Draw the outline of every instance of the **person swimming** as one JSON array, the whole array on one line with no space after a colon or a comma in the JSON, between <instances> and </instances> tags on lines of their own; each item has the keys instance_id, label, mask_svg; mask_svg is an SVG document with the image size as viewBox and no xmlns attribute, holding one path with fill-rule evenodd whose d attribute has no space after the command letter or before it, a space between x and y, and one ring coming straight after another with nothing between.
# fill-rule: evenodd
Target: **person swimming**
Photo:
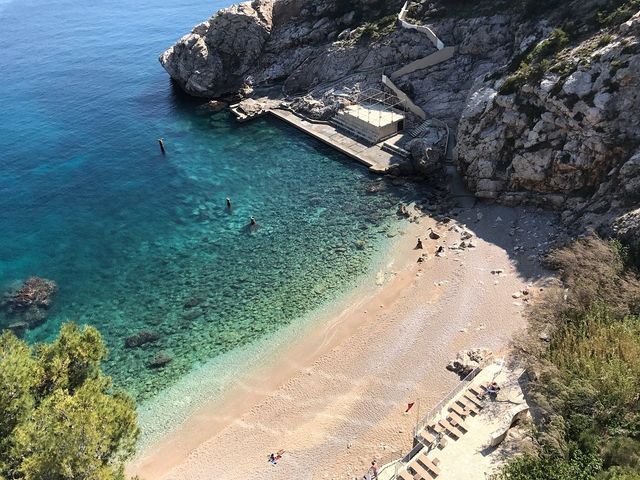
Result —
<instances>
[{"instance_id":1,"label":"person swimming","mask_svg":"<svg viewBox=\"0 0 640 480\"><path fill-rule=\"evenodd\" d=\"M232 208L232 204L230 199L228 196L226 199L226 206L229 211Z\"/></svg>"},{"instance_id":2,"label":"person swimming","mask_svg":"<svg viewBox=\"0 0 640 480\"><path fill-rule=\"evenodd\" d=\"M247 224L244 228L246 232L251 233L255 232L255 231L261 227L253 216L251 216L250 219L249 224Z\"/></svg>"}]
</instances>

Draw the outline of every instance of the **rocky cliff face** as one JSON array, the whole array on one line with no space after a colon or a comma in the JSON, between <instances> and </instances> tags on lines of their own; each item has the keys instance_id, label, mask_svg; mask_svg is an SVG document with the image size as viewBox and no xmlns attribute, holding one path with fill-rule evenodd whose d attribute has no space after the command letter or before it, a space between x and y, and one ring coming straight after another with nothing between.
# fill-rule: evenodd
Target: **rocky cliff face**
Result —
<instances>
[{"instance_id":1,"label":"rocky cliff face","mask_svg":"<svg viewBox=\"0 0 640 480\"><path fill-rule=\"evenodd\" d=\"M532 202L565 210L565 219L571 220L585 213L597 220L597 215L622 210L640 200L640 116L634 114L640 107L640 13L605 34L600 32L567 50L561 72L548 71L538 80L523 85L510 92L507 85L508 75L479 82L471 93L459 123L458 159L460 167L470 188L481 198L496 199L506 203Z\"/></svg>"},{"instance_id":2,"label":"rocky cliff face","mask_svg":"<svg viewBox=\"0 0 640 480\"><path fill-rule=\"evenodd\" d=\"M561 210L565 221L612 228L615 219L639 206L640 200L640 17L635 0L517 0L513 2L432 0L412 3L408 14L413 23L428 24L446 45L456 45L456 52L449 61L400 77L396 82L428 115L448 123L457 141L456 163L469 187L478 197L511 204L527 202ZM380 76L436 51L422 33L398 27L397 18L403 0L255 0L225 9L196 27L159 58L173 79L188 93L206 98L278 85L295 109L317 119L327 119L355 92L380 84ZM419 166L443 158L432 153L419 157ZM634 231L637 215L631 223L627 217L623 231ZM415 143L411 150L428 151Z\"/></svg>"},{"instance_id":3,"label":"rocky cliff face","mask_svg":"<svg viewBox=\"0 0 640 480\"><path fill-rule=\"evenodd\" d=\"M199 96L215 96L233 90L259 58L273 27L273 1L265 0L257 0L253 2L237 5L221 11L210 19L194 27L191 33L185 36L176 44L161 55L160 62L171 76L186 92Z\"/></svg>"},{"instance_id":4,"label":"rocky cliff face","mask_svg":"<svg viewBox=\"0 0 640 480\"><path fill-rule=\"evenodd\" d=\"M386 26L395 24L394 20L386 15L396 13L401 8L401 1L359 0L348 2L341 0L253 0L221 10L207 21L196 27L160 56L160 62L176 82L189 94L205 97L216 97L236 92L244 85L262 85L283 84L288 92L303 92L319 84L339 79L359 71L364 71L419 58L430 47L419 34L400 34L393 40L373 47L354 41L350 36L351 30L358 26L367 24L367 19L384 20Z\"/></svg>"}]
</instances>

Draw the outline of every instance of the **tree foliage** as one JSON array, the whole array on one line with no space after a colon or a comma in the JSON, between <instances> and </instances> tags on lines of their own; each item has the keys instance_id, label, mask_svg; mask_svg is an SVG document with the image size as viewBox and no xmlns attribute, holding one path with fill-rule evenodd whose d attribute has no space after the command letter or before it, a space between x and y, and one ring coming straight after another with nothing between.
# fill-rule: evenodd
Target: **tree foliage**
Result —
<instances>
[{"instance_id":1,"label":"tree foliage","mask_svg":"<svg viewBox=\"0 0 640 480\"><path fill-rule=\"evenodd\" d=\"M107 353L98 330L91 327L80 328L71 322L63 326L57 339L52 343L31 347L6 330L0 337L0 444L0 478L35 480L107 480L124 478L123 471L124 462L133 455L139 432L134 401L126 394L114 388L109 377L102 373L100 365Z\"/></svg>"}]
</instances>

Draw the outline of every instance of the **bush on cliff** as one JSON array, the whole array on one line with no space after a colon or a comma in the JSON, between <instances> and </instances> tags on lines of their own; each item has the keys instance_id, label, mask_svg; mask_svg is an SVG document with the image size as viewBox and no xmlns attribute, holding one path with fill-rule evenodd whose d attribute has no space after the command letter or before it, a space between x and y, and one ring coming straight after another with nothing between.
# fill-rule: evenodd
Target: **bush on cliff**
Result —
<instances>
[{"instance_id":1,"label":"bush on cliff","mask_svg":"<svg viewBox=\"0 0 640 480\"><path fill-rule=\"evenodd\" d=\"M124 478L123 463L133 455L139 431L134 401L125 393L114 388L109 377L103 375L100 364L106 355L106 349L98 331L91 327L80 328L71 322L63 326L57 339L52 343L31 347L7 330L0 337L0 478L34 480L74 480L83 479L108 480Z\"/></svg>"},{"instance_id":2,"label":"bush on cliff","mask_svg":"<svg viewBox=\"0 0 640 480\"><path fill-rule=\"evenodd\" d=\"M550 255L550 264L558 269L566 290L549 291L532 314L530 335L522 346L524 361L532 377L529 393L538 427L534 433L538 446L537 452L519 457L508 462L498 478L502 480L640 479L640 282L625 250L619 244L592 237L576 241L573 245ZM543 329L551 332L548 343L539 341L538 334Z\"/></svg>"}]
</instances>

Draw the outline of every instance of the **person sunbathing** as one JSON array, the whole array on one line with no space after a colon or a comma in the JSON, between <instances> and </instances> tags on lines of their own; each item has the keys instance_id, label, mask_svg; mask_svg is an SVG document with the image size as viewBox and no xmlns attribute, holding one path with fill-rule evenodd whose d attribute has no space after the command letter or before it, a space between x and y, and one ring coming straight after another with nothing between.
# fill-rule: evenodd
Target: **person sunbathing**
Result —
<instances>
[{"instance_id":1,"label":"person sunbathing","mask_svg":"<svg viewBox=\"0 0 640 480\"><path fill-rule=\"evenodd\" d=\"M269 462L273 464L273 465L277 465L277 464L282 457L283 453L284 455L284 450L280 450L276 453L271 453L269 457Z\"/></svg>"}]
</instances>

